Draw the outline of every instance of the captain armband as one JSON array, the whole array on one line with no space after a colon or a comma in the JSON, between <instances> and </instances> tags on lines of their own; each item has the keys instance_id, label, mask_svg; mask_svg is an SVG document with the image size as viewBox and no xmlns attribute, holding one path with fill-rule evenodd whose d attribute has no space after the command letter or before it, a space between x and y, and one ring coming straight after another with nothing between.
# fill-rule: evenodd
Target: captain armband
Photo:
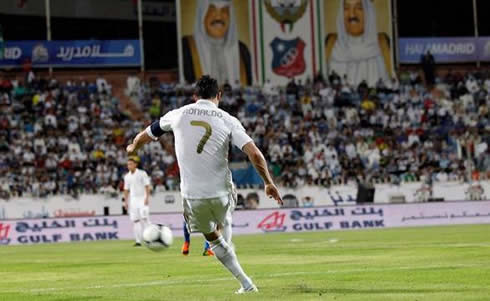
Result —
<instances>
[{"instance_id":1,"label":"captain armband","mask_svg":"<svg viewBox=\"0 0 490 301\"><path fill-rule=\"evenodd\" d=\"M161 129L159 120L158 120L154 122L149 126L147 127L146 132L150 138L151 138L156 141L160 137L164 134L164 131Z\"/></svg>"}]
</instances>

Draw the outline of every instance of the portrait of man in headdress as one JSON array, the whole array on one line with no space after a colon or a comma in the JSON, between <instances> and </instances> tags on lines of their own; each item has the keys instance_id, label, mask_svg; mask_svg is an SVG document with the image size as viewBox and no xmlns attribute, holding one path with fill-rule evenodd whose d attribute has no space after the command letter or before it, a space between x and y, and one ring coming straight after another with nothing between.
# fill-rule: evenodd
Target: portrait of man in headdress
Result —
<instances>
[{"instance_id":1,"label":"portrait of man in headdress","mask_svg":"<svg viewBox=\"0 0 490 301\"><path fill-rule=\"evenodd\" d=\"M205 74L217 79L219 84L223 84L227 82L233 85L238 82L244 85L248 85L252 83L251 74L251 63L249 50L245 44L239 40L235 11L231 0L196 0L196 13L193 34L182 37L182 44L184 75L186 82L193 82Z\"/></svg>"},{"instance_id":2,"label":"portrait of man in headdress","mask_svg":"<svg viewBox=\"0 0 490 301\"><path fill-rule=\"evenodd\" d=\"M372 0L339 0L339 9L335 20L337 32L328 34L325 42L327 63L329 72L335 71L340 77L347 76L348 82L357 85L365 79L369 86L374 86L380 78L386 83L390 80L391 74L391 65L390 40L388 34L378 32L377 25L376 8Z\"/></svg>"}]
</instances>

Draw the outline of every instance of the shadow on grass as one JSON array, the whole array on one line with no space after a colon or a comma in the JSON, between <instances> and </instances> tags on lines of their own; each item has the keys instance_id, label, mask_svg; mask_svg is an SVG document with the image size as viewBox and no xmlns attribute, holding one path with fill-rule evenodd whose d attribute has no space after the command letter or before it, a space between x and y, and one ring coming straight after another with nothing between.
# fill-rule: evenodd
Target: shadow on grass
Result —
<instances>
[{"instance_id":1,"label":"shadow on grass","mask_svg":"<svg viewBox=\"0 0 490 301\"><path fill-rule=\"evenodd\" d=\"M336 288L320 288L310 287L304 284L301 284L292 289L295 293L306 294L316 294L320 296L322 295L335 294L349 295L350 294L416 294L421 294L444 293L463 293L471 290L465 289L420 289L397 288L389 289L370 289Z\"/></svg>"}]
</instances>

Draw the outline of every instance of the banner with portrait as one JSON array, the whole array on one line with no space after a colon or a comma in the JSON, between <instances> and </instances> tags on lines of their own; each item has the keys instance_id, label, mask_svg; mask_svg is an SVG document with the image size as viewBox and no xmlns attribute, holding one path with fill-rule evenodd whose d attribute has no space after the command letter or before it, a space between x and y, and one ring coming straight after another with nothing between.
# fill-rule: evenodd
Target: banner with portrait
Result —
<instances>
[{"instance_id":1,"label":"banner with portrait","mask_svg":"<svg viewBox=\"0 0 490 301\"><path fill-rule=\"evenodd\" d=\"M369 85L374 85L381 77L387 84L394 74L392 49L393 41L391 18L391 0L206 0L177 0L177 22L178 30L180 78L188 82L193 82L205 73L217 78L220 85L227 81L232 85L239 82L243 85L262 84L269 80L271 83L284 85L292 78L304 80L311 79L318 74L328 75L334 70L341 78L345 75L351 84L357 85L365 79Z\"/></svg>"},{"instance_id":2,"label":"banner with portrait","mask_svg":"<svg viewBox=\"0 0 490 301\"><path fill-rule=\"evenodd\" d=\"M248 5L248 1L238 0L177 0L177 20L179 47L179 64L180 78L187 82L192 83L205 74L210 75L218 80L219 84L223 84L227 82L232 85L238 82L244 85L252 85L252 63L250 51L250 39Z\"/></svg>"},{"instance_id":3,"label":"banner with portrait","mask_svg":"<svg viewBox=\"0 0 490 301\"><path fill-rule=\"evenodd\" d=\"M385 83L389 82L394 73L393 64L393 40L391 18L391 0L325 0L323 9L324 23L325 67L329 75L334 71L341 78L346 77L349 83L356 85L365 80L369 86L374 86L381 78Z\"/></svg>"}]
</instances>

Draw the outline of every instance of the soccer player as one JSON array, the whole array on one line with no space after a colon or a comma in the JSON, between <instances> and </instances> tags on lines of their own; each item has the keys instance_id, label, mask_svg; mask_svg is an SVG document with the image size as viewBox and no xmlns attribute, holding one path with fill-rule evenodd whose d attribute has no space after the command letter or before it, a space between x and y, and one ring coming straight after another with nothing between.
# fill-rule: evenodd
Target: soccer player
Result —
<instances>
[{"instance_id":1,"label":"soccer player","mask_svg":"<svg viewBox=\"0 0 490 301\"><path fill-rule=\"evenodd\" d=\"M190 244L190 233L188 229L187 223L184 220L183 227L184 237L184 241L183 245L181 249L182 254L186 256L189 254ZM211 249L208 241L206 240L205 239L204 245L203 256L214 256L214 254ZM193 101L195 102L199 100L197 95L194 93L192 96Z\"/></svg>"},{"instance_id":2,"label":"soccer player","mask_svg":"<svg viewBox=\"0 0 490 301\"><path fill-rule=\"evenodd\" d=\"M259 291L251 279L246 275L238 261L235 251L227 240L231 238L231 223L227 223L231 215L231 210L234 205L234 194L231 173L228 167L228 150L230 141L241 150L245 152L264 182L266 195L275 199L281 205L282 199L270 175L263 155L248 135L240 122L226 112L217 107L221 97L216 80L208 76L203 76L196 84L196 93L199 98L197 102L169 112L136 136L132 144L128 145L127 152L132 154L145 144L163 135L165 131L173 131L175 139L175 148L181 176L181 193L183 198L184 216L191 232L201 232L209 242L216 258L227 268L240 283L242 287L235 293L240 294ZM218 230L217 226L223 227L222 231Z\"/></svg>"},{"instance_id":3,"label":"soccer player","mask_svg":"<svg viewBox=\"0 0 490 301\"><path fill-rule=\"evenodd\" d=\"M133 229L135 237L135 242L134 246L137 247L141 246L142 234L145 228L149 223L149 208L150 186L150 179L145 171L137 168L139 161L139 157L130 157L128 160L127 165L129 172L124 177L124 206L127 211L129 208L129 214L130 218L133 223Z\"/></svg>"}]
</instances>

